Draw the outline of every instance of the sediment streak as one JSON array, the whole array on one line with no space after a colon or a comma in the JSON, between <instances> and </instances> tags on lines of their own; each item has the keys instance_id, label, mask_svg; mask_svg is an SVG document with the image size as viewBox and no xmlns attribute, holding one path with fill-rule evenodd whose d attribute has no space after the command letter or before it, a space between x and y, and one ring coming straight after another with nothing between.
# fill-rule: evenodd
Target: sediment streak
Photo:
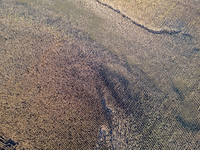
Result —
<instances>
[{"instance_id":1,"label":"sediment streak","mask_svg":"<svg viewBox=\"0 0 200 150\"><path fill-rule=\"evenodd\" d=\"M98 0L96 0L98 3L109 8L110 9L111 9L121 15L122 17L126 18L131 21L131 22L139 27L142 27L140 28L144 29L149 32L155 34L168 34L172 35L173 34L177 34L181 32L181 30L177 30L163 29L158 29L158 30L147 28L149 27L146 27L143 25L139 23L134 21L130 18L122 13L118 10L107 4L103 3Z\"/></svg>"}]
</instances>

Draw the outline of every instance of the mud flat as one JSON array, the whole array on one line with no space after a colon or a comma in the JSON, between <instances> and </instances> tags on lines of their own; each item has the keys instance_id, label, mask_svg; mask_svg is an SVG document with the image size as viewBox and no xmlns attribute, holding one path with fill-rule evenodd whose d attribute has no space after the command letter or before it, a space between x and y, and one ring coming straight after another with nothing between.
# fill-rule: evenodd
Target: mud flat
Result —
<instances>
[{"instance_id":1,"label":"mud flat","mask_svg":"<svg viewBox=\"0 0 200 150\"><path fill-rule=\"evenodd\" d=\"M199 116L199 100L200 94L199 78L200 74L199 69L200 48L198 35L191 32L179 32L175 34L162 33L158 34L149 31L145 28L139 26L113 9L117 9L113 4L112 9L95 1L79 0L72 1L52 0L37 1L25 0L2 0L0 7L0 51L0 111L1 115L0 134L0 148L5 148L28 149L198 149L200 129Z\"/></svg>"}]
</instances>

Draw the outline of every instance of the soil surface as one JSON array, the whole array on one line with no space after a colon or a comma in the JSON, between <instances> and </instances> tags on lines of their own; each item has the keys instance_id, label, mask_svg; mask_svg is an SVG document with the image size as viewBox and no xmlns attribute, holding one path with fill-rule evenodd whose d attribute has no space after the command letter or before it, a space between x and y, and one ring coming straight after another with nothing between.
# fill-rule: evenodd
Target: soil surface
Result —
<instances>
[{"instance_id":1,"label":"soil surface","mask_svg":"<svg viewBox=\"0 0 200 150\"><path fill-rule=\"evenodd\" d=\"M109 149L125 149L200 149L200 143L200 52L200 46L199 25L197 4L187 3L181 1L170 9L159 11L165 15L164 22L167 27L150 25L148 18L144 18L145 13L149 13L150 9L140 15L126 13L123 9L128 6L116 7L118 1L92 0L42 0L0 0L0 134L0 149L15 149L19 150L26 149L100 149L104 150ZM155 6L172 6L173 3L159 4L155 2ZM149 18L156 23L155 14L153 10ZM183 14L191 13L195 16L187 15L179 16L180 11ZM172 15L177 14L177 18L169 20ZM190 10L181 9L178 13L174 11L184 7ZM145 4L138 4L144 7L149 5ZM171 23L173 21L173 28L169 28Z\"/></svg>"}]
</instances>

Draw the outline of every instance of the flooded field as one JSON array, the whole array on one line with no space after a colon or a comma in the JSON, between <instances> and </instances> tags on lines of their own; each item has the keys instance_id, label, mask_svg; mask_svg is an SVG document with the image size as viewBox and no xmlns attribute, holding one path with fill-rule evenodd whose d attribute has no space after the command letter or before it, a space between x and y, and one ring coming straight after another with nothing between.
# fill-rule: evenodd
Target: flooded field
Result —
<instances>
[{"instance_id":1,"label":"flooded field","mask_svg":"<svg viewBox=\"0 0 200 150\"><path fill-rule=\"evenodd\" d=\"M115 150L140 149L200 149L200 144L200 37L199 1L186 2L182 0L177 3L171 0L167 3L152 0L151 8L148 1L135 1L101 0L0 0L0 125L0 149L15 149L19 150L26 149L100 149L104 150L109 149ZM138 11L130 11L136 7Z\"/></svg>"}]
</instances>

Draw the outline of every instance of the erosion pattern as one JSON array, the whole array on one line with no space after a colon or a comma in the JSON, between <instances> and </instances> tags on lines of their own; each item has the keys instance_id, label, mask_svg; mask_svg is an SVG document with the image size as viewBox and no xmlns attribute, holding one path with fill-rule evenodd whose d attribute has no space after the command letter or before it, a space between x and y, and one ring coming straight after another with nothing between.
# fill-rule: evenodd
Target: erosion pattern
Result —
<instances>
[{"instance_id":1,"label":"erosion pattern","mask_svg":"<svg viewBox=\"0 0 200 150\"><path fill-rule=\"evenodd\" d=\"M171 1L153 1L155 0L149 1L130 1L116 0L112 1L108 0L96 0L98 3L107 7L120 14L124 17L131 21L134 24L146 30L151 33L158 34L171 34L169 35L181 33L181 35L184 35L190 37L198 36L199 38L199 31L198 29L200 24L198 16L199 16L199 2L195 2L195 1L187 3L187 2L183 0L177 1L169 0ZM187 16L187 19L184 17Z\"/></svg>"},{"instance_id":2,"label":"erosion pattern","mask_svg":"<svg viewBox=\"0 0 200 150\"><path fill-rule=\"evenodd\" d=\"M142 88L144 85L143 80L138 79L142 77L145 78L137 67L134 71L135 79L134 84L127 81L133 76L116 57L106 52L99 58L102 49L88 40L87 36L85 37L82 32L75 29L69 30L74 34L69 37L67 33L62 34L59 30L51 28L42 23L35 21L32 22L24 16L28 13L36 12L23 3L11 4L3 4L1 9L2 13L0 33L1 43L1 88L0 92L1 98L1 124L0 133L2 137L0 146L5 149L7 147L22 149L102 149L126 148L122 145L124 138L121 142L117 132L119 116L123 119L128 116L136 118L132 124L137 127L131 131L136 133L131 135L138 135L137 131L143 122L144 118L143 109L141 105L141 100L147 99L148 95ZM115 72L115 68L120 68L125 71L127 77L123 77L120 72ZM13 13L5 11L11 7L16 11L13 15L7 15ZM23 10L22 16L15 17L16 12ZM56 22L48 17L45 21L52 22ZM58 23L64 24L61 19L56 19ZM6 140L5 136L13 140ZM137 144L141 139L135 140ZM117 109L125 111L118 112ZM134 113L134 117L129 115ZM126 135L130 135L129 131Z\"/></svg>"},{"instance_id":3,"label":"erosion pattern","mask_svg":"<svg viewBox=\"0 0 200 150\"><path fill-rule=\"evenodd\" d=\"M83 32L75 27L70 26L68 21L64 20L69 14L63 17L59 16L60 12L56 12L41 6L32 6L30 1L22 0L18 0L18 2L6 1L1 5L0 40L1 51L0 56L1 66L0 75L1 101L0 105L1 121L0 136L1 148L12 146L12 148L25 149L137 149L197 149L199 145L198 130L199 128L195 126L198 122L198 116L191 111L180 116L179 122L175 117L176 111L171 105L177 106L177 102L169 98L171 95L163 93L147 74L140 68L136 65L132 65L128 64L126 58L122 56L117 56L109 52L101 45L96 43ZM179 80L174 81L173 89L183 104L183 108L180 112L187 110L188 101L199 96L194 94L190 98L185 92L187 91L186 84ZM193 53L198 54L199 48L194 48ZM187 118L188 113L197 118ZM185 122L182 118L186 118L192 125ZM197 107L194 102L190 108ZM76 9L73 5L72 9ZM57 28L53 26L57 24Z\"/></svg>"},{"instance_id":4,"label":"erosion pattern","mask_svg":"<svg viewBox=\"0 0 200 150\"><path fill-rule=\"evenodd\" d=\"M151 33L158 34L168 34L172 35L173 34L177 34L181 32L181 30L175 31L177 30L162 29L157 29L159 30L151 29L144 26L146 25L143 25L134 21L130 18L122 13L118 10L114 8L107 4L103 3L98 0L96 0L98 3L107 7L110 9L111 9L116 12L120 14L124 17L128 19L129 21L130 19L132 23L146 30Z\"/></svg>"}]
</instances>

